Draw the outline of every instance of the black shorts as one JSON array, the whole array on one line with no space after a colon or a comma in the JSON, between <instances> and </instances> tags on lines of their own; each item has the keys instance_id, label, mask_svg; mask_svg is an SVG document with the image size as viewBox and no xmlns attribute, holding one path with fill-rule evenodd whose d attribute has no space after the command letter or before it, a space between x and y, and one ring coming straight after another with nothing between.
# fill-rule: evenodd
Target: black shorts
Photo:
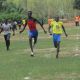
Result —
<instances>
[{"instance_id":1,"label":"black shorts","mask_svg":"<svg viewBox=\"0 0 80 80\"><path fill-rule=\"evenodd\" d=\"M15 30L17 29L16 25L13 25L12 29Z\"/></svg>"},{"instance_id":2,"label":"black shorts","mask_svg":"<svg viewBox=\"0 0 80 80\"><path fill-rule=\"evenodd\" d=\"M8 35L4 35L5 42L7 40L10 40L10 33L6 34Z\"/></svg>"}]
</instances>

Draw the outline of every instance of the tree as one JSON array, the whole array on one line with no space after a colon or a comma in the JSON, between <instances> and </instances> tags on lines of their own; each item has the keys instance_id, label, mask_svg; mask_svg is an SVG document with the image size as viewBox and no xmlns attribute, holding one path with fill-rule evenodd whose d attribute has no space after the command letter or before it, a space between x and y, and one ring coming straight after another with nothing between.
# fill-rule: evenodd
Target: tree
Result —
<instances>
[{"instance_id":1,"label":"tree","mask_svg":"<svg viewBox=\"0 0 80 80\"><path fill-rule=\"evenodd\" d=\"M74 7L73 5L74 9L79 9L80 11L80 0L75 0L74 3Z\"/></svg>"},{"instance_id":2,"label":"tree","mask_svg":"<svg viewBox=\"0 0 80 80\"><path fill-rule=\"evenodd\" d=\"M0 11L3 10L4 7L4 3L8 0L0 0Z\"/></svg>"}]
</instances>

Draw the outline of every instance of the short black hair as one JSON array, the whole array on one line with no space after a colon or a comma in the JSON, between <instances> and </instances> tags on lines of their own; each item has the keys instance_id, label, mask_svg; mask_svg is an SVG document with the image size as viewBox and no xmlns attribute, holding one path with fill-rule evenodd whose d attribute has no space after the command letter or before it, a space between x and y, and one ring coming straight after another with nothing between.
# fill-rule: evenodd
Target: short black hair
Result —
<instances>
[{"instance_id":1,"label":"short black hair","mask_svg":"<svg viewBox=\"0 0 80 80\"><path fill-rule=\"evenodd\" d=\"M59 16L56 16L55 19L55 21L59 21Z\"/></svg>"},{"instance_id":2,"label":"short black hair","mask_svg":"<svg viewBox=\"0 0 80 80\"><path fill-rule=\"evenodd\" d=\"M32 14L32 11L28 11L28 13Z\"/></svg>"}]
</instances>

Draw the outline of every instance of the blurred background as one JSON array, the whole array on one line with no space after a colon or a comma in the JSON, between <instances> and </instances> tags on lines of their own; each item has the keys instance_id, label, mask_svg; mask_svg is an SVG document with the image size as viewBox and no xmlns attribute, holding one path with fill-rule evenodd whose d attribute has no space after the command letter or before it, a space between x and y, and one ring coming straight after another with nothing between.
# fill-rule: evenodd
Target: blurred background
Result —
<instances>
[{"instance_id":1,"label":"blurred background","mask_svg":"<svg viewBox=\"0 0 80 80\"><path fill-rule=\"evenodd\" d=\"M0 15L0 20L6 18L18 18L23 17L23 18L27 17L27 11L32 10L33 12L34 17L39 18L44 18L46 21L48 17L53 17L57 15L58 15L62 18L64 18L72 20L74 17L75 16L80 15L80 9L79 11L80 7L80 0L0 0L0 13L1 17Z\"/></svg>"}]
</instances>

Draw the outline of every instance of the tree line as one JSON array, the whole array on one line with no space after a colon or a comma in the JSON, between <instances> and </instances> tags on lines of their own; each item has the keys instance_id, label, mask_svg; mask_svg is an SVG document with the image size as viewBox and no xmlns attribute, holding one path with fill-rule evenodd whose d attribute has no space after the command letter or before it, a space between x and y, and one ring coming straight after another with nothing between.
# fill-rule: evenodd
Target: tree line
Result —
<instances>
[{"instance_id":1,"label":"tree line","mask_svg":"<svg viewBox=\"0 0 80 80\"><path fill-rule=\"evenodd\" d=\"M22 17L26 16L28 10L32 10L33 11L33 15L38 18L42 18L55 17L53 16L59 15L61 17L71 18L76 15L79 15L80 13L80 0L41 0L43 1L39 0L0 0L0 14L4 12L5 13L7 13L7 15L11 13L11 16L12 14L14 18L18 13L18 16L22 16Z\"/></svg>"}]
</instances>

